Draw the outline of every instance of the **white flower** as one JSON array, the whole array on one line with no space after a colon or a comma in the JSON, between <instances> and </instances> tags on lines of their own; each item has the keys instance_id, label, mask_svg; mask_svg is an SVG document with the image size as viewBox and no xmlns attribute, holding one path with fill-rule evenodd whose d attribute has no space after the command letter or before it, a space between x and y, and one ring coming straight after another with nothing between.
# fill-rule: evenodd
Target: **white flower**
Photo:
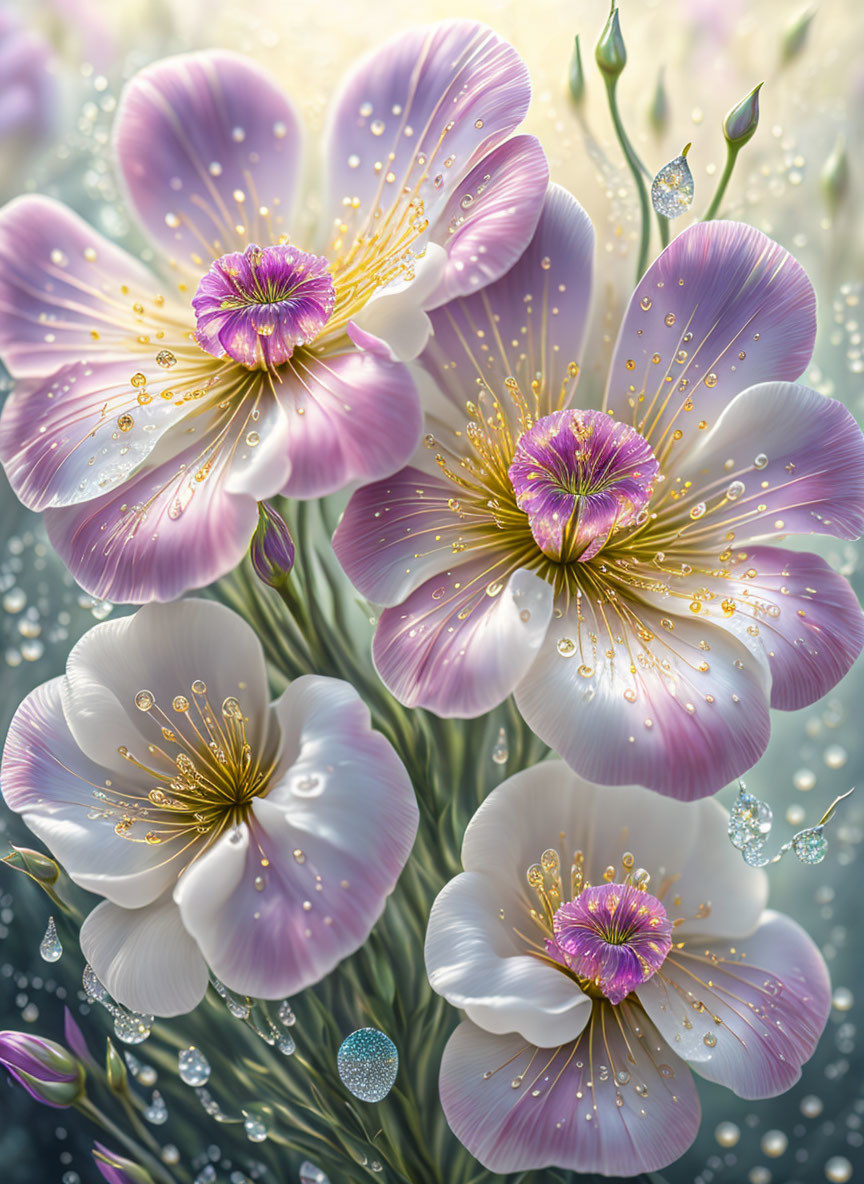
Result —
<instances>
[{"instance_id":1,"label":"white flower","mask_svg":"<svg viewBox=\"0 0 864 1184\"><path fill-rule=\"evenodd\" d=\"M297 679L270 705L263 651L252 629L228 608L201 599L144 607L135 615L96 625L71 651L65 675L36 688L24 701L12 722L3 755L2 782L6 800L82 887L106 897L83 922L80 945L96 974L116 1000L139 1012L173 1016L195 1007L207 988L207 966L234 991L269 999L294 993L317 981L365 941L408 857L417 825L417 810L407 773L386 739L371 730L369 712L351 686L339 680L309 675Z\"/></svg>"}]
</instances>

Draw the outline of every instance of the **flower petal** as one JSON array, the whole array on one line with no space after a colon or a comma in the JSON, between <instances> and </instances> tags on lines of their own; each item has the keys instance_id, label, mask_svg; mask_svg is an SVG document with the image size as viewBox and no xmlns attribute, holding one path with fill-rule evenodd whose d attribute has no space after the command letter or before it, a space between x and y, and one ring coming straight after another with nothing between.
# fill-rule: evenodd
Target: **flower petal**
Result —
<instances>
[{"instance_id":1,"label":"flower petal","mask_svg":"<svg viewBox=\"0 0 864 1184\"><path fill-rule=\"evenodd\" d=\"M515 264L534 232L544 204L549 176L549 167L541 145L534 136L520 135L512 138L493 150L476 165L452 194L437 223L431 237L447 250L447 268L429 304L434 307L477 290L499 278Z\"/></svg>"},{"instance_id":2,"label":"flower petal","mask_svg":"<svg viewBox=\"0 0 864 1184\"><path fill-rule=\"evenodd\" d=\"M673 446L678 457L698 439L700 423L712 427L729 401L745 388L764 381L797 379L810 359L816 332L815 295L805 272L790 254L755 228L731 221L700 222L684 230L659 256L636 287L621 328L610 369L604 408L617 419L634 424L657 452L661 444L669 444L672 430L682 432L681 442Z\"/></svg>"},{"instance_id":3,"label":"flower petal","mask_svg":"<svg viewBox=\"0 0 864 1184\"><path fill-rule=\"evenodd\" d=\"M687 496L662 505L656 529L684 528L680 537L685 543L697 537L721 540L720 550L726 549L733 531L736 546L779 534L822 533L853 540L864 532L864 438L852 414L840 403L806 387L781 382L756 385L736 396L721 414L714 428L696 445L676 475L693 482ZM688 520L694 505L707 507L703 517Z\"/></svg>"},{"instance_id":4,"label":"flower petal","mask_svg":"<svg viewBox=\"0 0 864 1184\"><path fill-rule=\"evenodd\" d=\"M440 388L463 413L467 399L477 399L478 379L486 383L493 398L500 399L505 378L516 378L534 413L532 382L540 376L542 384L537 396L535 419L564 404L564 387L572 384L571 365L579 359L590 301L594 235L590 220L578 202L566 190L553 185L549 189L533 239L517 263L499 280L474 295L446 304L431 314L435 335L420 361Z\"/></svg>"},{"instance_id":5,"label":"flower petal","mask_svg":"<svg viewBox=\"0 0 864 1184\"><path fill-rule=\"evenodd\" d=\"M129 375L136 371L135 355L152 355L156 349L143 349L137 338L165 331L166 324L190 319L184 310L153 301L157 280L137 259L102 236L64 205L45 197L28 195L11 201L0 212L0 354L14 377L45 377L61 367L93 359L129 355Z\"/></svg>"},{"instance_id":6,"label":"flower petal","mask_svg":"<svg viewBox=\"0 0 864 1184\"><path fill-rule=\"evenodd\" d=\"M147 231L159 246L186 266L209 264L210 258L245 248L251 242L267 246L287 231L300 171L301 132L293 106L270 76L252 61L226 51L210 51L172 57L143 69L128 85L121 100L115 126L117 156L131 203Z\"/></svg>"},{"instance_id":7,"label":"flower petal","mask_svg":"<svg viewBox=\"0 0 864 1184\"><path fill-rule=\"evenodd\" d=\"M98 893L120 905L145 905L156 899L174 880L177 870L154 855L152 846L131 842L114 832L122 812L95 797L94 790L111 799L116 788L111 771L94 762L79 748L68 727L61 704L62 678L56 678L31 691L12 718L3 753L2 774L3 795L10 808L20 813L25 824L52 852L73 880L86 890ZM136 768L126 765L121 795L147 792Z\"/></svg>"},{"instance_id":8,"label":"flower petal","mask_svg":"<svg viewBox=\"0 0 864 1184\"><path fill-rule=\"evenodd\" d=\"M290 419L285 444L290 465L290 477L282 492L287 496L302 498L320 497L341 489L351 481L373 481L396 471L413 454L423 425L415 383L406 367L370 353L357 351L325 357L297 353L292 360L290 379L284 379L278 394Z\"/></svg>"},{"instance_id":9,"label":"flower petal","mask_svg":"<svg viewBox=\"0 0 864 1184\"><path fill-rule=\"evenodd\" d=\"M258 520L257 500L275 494L284 483L291 466L286 447L287 413L279 400L264 395L193 417L182 435L171 433L132 477L114 491L76 507L48 510L44 518L51 542L79 583L92 595L118 602L167 601L224 575L241 561Z\"/></svg>"},{"instance_id":10,"label":"flower petal","mask_svg":"<svg viewBox=\"0 0 864 1184\"><path fill-rule=\"evenodd\" d=\"M214 971L231 989L270 999L295 992L319 980L365 941L408 857L417 825L417 808L405 770L384 738L371 730L368 710L348 683L306 675L292 683L274 708L283 728L282 779L266 797L254 800L249 823L223 837L206 855L184 873L174 894L186 925L195 936Z\"/></svg>"},{"instance_id":11,"label":"flower petal","mask_svg":"<svg viewBox=\"0 0 864 1184\"><path fill-rule=\"evenodd\" d=\"M423 706L443 717L471 717L481 714L506 698L526 672L543 641L552 612L552 586L533 573L521 568L507 578L508 557L496 558L495 554L453 567L420 585L403 603L382 612L373 643L373 657L378 674L398 700L407 706Z\"/></svg>"},{"instance_id":12,"label":"flower petal","mask_svg":"<svg viewBox=\"0 0 864 1184\"><path fill-rule=\"evenodd\" d=\"M585 876L591 884L601 883L607 866L621 867L621 855L629 850L636 864L650 873L650 891L662 899L672 919L685 918L679 932L686 935L694 924L700 933L733 936L749 933L759 921L767 896L767 878L763 870L747 868L726 838L728 815L714 799L688 804L655 795L638 786L598 786L584 780L562 761L546 760L507 779L486 798L468 825L461 852L464 869L486 879L500 896L511 893L516 884L531 905L525 886L527 869L549 848L557 849L566 874L573 851L583 851ZM699 907L708 901L711 905L710 913ZM698 923L688 919L700 913Z\"/></svg>"},{"instance_id":13,"label":"flower petal","mask_svg":"<svg viewBox=\"0 0 864 1184\"><path fill-rule=\"evenodd\" d=\"M768 744L769 728L767 665L726 632L680 616L665 616L633 599L615 611L616 600L599 607L583 595L559 618L554 619L536 660L516 690L516 703L531 728L581 774L601 784L638 783L673 797L690 800L712 794L753 765Z\"/></svg>"},{"instance_id":14,"label":"flower petal","mask_svg":"<svg viewBox=\"0 0 864 1184\"><path fill-rule=\"evenodd\" d=\"M445 1048L440 1075L441 1100L450 1128L476 1159L489 1171L505 1173L553 1166L583 1172L597 1172L618 1178L663 1168L680 1156L696 1138L700 1116L699 1100L689 1068L658 1037L655 1028L638 1007L626 1003L616 1008L603 1004L595 1006L591 1022L576 1042L553 1048L535 1048L516 1035L490 1035L467 1020L458 1027Z\"/></svg>"},{"instance_id":15,"label":"flower petal","mask_svg":"<svg viewBox=\"0 0 864 1184\"><path fill-rule=\"evenodd\" d=\"M88 631L71 651L62 688L63 708L70 731L84 753L99 764L128 776L130 765L117 751L123 743L134 753L146 754L148 745L162 736L158 715L136 709L135 696L140 689L148 689L161 709L171 716L174 696L183 695L193 702L192 681L204 681L211 704L221 704L227 696L237 696L248 719L246 730L250 745L260 755L269 740L267 675L260 643L251 627L237 614L213 601L191 599L164 605L147 605L133 615L100 623Z\"/></svg>"},{"instance_id":16,"label":"flower petal","mask_svg":"<svg viewBox=\"0 0 864 1184\"><path fill-rule=\"evenodd\" d=\"M195 943L183 926L179 912L170 895L166 895L144 908L126 909L108 902L98 905L85 919L80 932L81 950L99 980L117 1002L135 1011L149 1015L174 1016L191 1011L205 995L208 981L207 967Z\"/></svg>"},{"instance_id":17,"label":"flower petal","mask_svg":"<svg viewBox=\"0 0 864 1184\"><path fill-rule=\"evenodd\" d=\"M356 345L395 361L407 362L415 359L421 353L429 338L432 328L430 319L424 310L433 292L437 290L446 266L446 256L442 248L433 243L428 246L422 258L417 260L408 277L400 276L376 291L361 310L345 328Z\"/></svg>"},{"instance_id":18,"label":"flower petal","mask_svg":"<svg viewBox=\"0 0 864 1184\"><path fill-rule=\"evenodd\" d=\"M734 635L769 666L772 678L771 707L792 711L817 701L842 679L864 646L864 616L855 593L846 580L817 555L773 547L754 546L734 553L728 564L728 575L718 579L714 570L698 574L702 591L711 597L699 601L701 619ZM674 593L680 580L672 576L667 580Z\"/></svg>"},{"instance_id":19,"label":"flower petal","mask_svg":"<svg viewBox=\"0 0 864 1184\"><path fill-rule=\"evenodd\" d=\"M180 412L171 398L159 399L159 388L147 388L147 405L139 403L139 389L129 383L135 360L76 363L64 367L47 378L18 384L4 406L0 427L0 456L15 493L28 508L36 510L82 503L117 488L145 461L163 436L190 412L185 407ZM167 392L173 384L164 376L160 385Z\"/></svg>"},{"instance_id":20,"label":"flower petal","mask_svg":"<svg viewBox=\"0 0 864 1184\"><path fill-rule=\"evenodd\" d=\"M528 953L526 941L517 932L538 934L538 951L543 949L540 933L529 914L529 903L521 884L525 869L514 868L509 881L494 881L480 874L466 871L446 884L434 902L429 921L425 949L426 966L431 986L486 1031L497 1033L518 1032L525 1040L543 1046L575 1039L589 1020L592 1003L568 975Z\"/></svg>"},{"instance_id":21,"label":"flower petal","mask_svg":"<svg viewBox=\"0 0 864 1184\"><path fill-rule=\"evenodd\" d=\"M333 547L341 565L358 591L374 603L389 606L396 605L427 579L449 567L453 557L452 544L458 540L464 525L447 506L455 491L452 484L410 466L383 481L363 486L352 495L333 538Z\"/></svg>"},{"instance_id":22,"label":"flower petal","mask_svg":"<svg viewBox=\"0 0 864 1184\"><path fill-rule=\"evenodd\" d=\"M799 1079L802 1065L812 1055L830 1012L830 984L824 961L810 938L792 919L769 911L751 937L736 939L733 947L716 940L706 942L697 934L681 951L673 950L656 976L638 989L639 999L659 1030L702 1077L726 1085L743 1098L764 1098L784 1092Z\"/></svg>"},{"instance_id":23,"label":"flower petal","mask_svg":"<svg viewBox=\"0 0 864 1184\"><path fill-rule=\"evenodd\" d=\"M527 69L516 51L486 26L470 20L451 20L409 30L368 55L352 70L333 108L326 146L329 175L329 211L339 225L347 218L342 198L357 199L355 218L347 220L348 231L341 236L347 244L371 229L373 217L379 227L398 222L397 210L409 215L408 201L421 202L422 217L434 227L449 198L475 163L522 122L531 96Z\"/></svg>"}]
</instances>

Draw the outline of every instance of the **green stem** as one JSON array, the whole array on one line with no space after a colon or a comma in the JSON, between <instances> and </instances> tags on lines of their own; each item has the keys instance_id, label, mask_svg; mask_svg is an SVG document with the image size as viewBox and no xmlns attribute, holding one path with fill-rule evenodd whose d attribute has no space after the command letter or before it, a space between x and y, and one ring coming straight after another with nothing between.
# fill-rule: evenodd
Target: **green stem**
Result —
<instances>
[{"instance_id":1,"label":"green stem","mask_svg":"<svg viewBox=\"0 0 864 1184\"><path fill-rule=\"evenodd\" d=\"M76 1108L93 1122L100 1126L121 1144L160 1184L176 1184L176 1178L171 1175L156 1158L129 1136L88 1099L84 1099Z\"/></svg>"},{"instance_id":2,"label":"green stem","mask_svg":"<svg viewBox=\"0 0 864 1184\"><path fill-rule=\"evenodd\" d=\"M643 175L644 168L627 135L621 118L617 100L617 77L605 77L610 114L617 137L635 184L640 205L641 221L641 230L639 252L637 260L636 278L637 282L645 272L649 253L651 208L647 190Z\"/></svg>"},{"instance_id":3,"label":"green stem","mask_svg":"<svg viewBox=\"0 0 864 1184\"><path fill-rule=\"evenodd\" d=\"M734 170L739 148L731 143L727 143L727 156L725 166L713 198L703 217L703 221L708 221L715 218L726 191L730 179Z\"/></svg>"}]
</instances>

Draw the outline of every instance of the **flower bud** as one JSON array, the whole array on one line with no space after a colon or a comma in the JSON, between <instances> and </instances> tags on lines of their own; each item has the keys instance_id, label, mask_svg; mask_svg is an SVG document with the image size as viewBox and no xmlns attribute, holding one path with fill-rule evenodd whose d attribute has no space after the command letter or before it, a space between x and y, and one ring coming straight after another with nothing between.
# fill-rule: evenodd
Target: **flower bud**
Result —
<instances>
[{"instance_id":1,"label":"flower bud","mask_svg":"<svg viewBox=\"0 0 864 1184\"><path fill-rule=\"evenodd\" d=\"M658 136L663 134L668 126L669 118L669 109L664 80L664 71L662 67L658 74L655 88L648 111L648 117L651 127Z\"/></svg>"},{"instance_id":2,"label":"flower bud","mask_svg":"<svg viewBox=\"0 0 864 1184\"><path fill-rule=\"evenodd\" d=\"M259 502L259 520L250 545L250 555L255 572L262 581L272 587L277 588L285 582L293 566L295 557L295 548L285 521L272 505L266 502Z\"/></svg>"},{"instance_id":3,"label":"flower bud","mask_svg":"<svg viewBox=\"0 0 864 1184\"><path fill-rule=\"evenodd\" d=\"M820 172L820 180L826 204L832 218L836 213L848 194L850 178L848 156L844 137L839 135Z\"/></svg>"},{"instance_id":4,"label":"flower bud","mask_svg":"<svg viewBox=\"0 0 864 1184\"><path fill-rule=\"evenodd\" d=\"M5 1031L0 1033L0 1061L11 1075L39 1102L55 1108L67 1108L84 1096L84 1067L66 1048L52 1041L27 1033Z\"/></svg>"},{"instance_id":5,"label":"flower bud","mask_svg":"<svg viewBox=\"0 0 864 1184\"><path fill-rule=\"evenodd\" d=\"M150 1173L132 1161L112 1152L100 1143L95 1142L92 1154L99 1172L109 1184L153 1184L153 1179Z\"/></svg>"},{"instance_id":6,"label":"flower bud","mask_svg":"<svg viewBox=\"0 0 864 1184\"><path fill-rule=\"evenodd\" d=\"M579 34L574 37L574 46L568 69L568 85L571 97L575 103L580 104L584 98L585 80L582 63Z\"/></svg>"},{"instance_id":7,"label":"flower bud","mask_svg":"<svg viewBox=\"0 0 864 1184\"><path fill-rule=\"evenodd\" d=\"M627 55L620 28L617 8L613 8L609 16L605 27L595 50L595 59L600 70L610 79L615 79L620 75L626 65Z\"/></svg>"},{"instance_id":8,"label":"flower bud","mask_svg":"<svg viewBox=\"0 0 864 1184\"><path fill-rule=\"evenodd\" d=\"M9 866L24 872L39 883L45 885L54 885L59 878L60 872L58 864L51 858L37 851L22 847L13 847L12 853L4 857L3 862Z\"/></svg>"},{"instance_id":9,"label":"flower bud","mask_svg":"<svg viewBox=\"0 0 864 1184\"><path fill-rule=\"evenodd\" d=\"M106 1062L106 1074L109 1087L118 1094L122 1094L128 1092L128 1079L125 1063L110 1039L107 1037Z\"/></svg>"},{"instance_id":10,"label":"flower bud","mask_svg":"<svg viewBox=\"0 0 864 1184\"><path fill-rule=\"evenodd\" d=\"M808 37L811 24L816 14L816 8L807 8L792 18L786 26L783 32L781 42L781 64L786 65L799 55L805 47Z\"/></svg>"},{"instance_id":11,"label":"flower bud","mask_svg":"<svg viewBox=\"0 0 864 1184\"><path fill-rule=\"evenodd\" d=\"M736 148L740 148L750 140L758 127L759 117L759 91L764 83L760 83L742 100L727 112L723 125L723 133L728 143Z\"/></svg>"}]
</instances>

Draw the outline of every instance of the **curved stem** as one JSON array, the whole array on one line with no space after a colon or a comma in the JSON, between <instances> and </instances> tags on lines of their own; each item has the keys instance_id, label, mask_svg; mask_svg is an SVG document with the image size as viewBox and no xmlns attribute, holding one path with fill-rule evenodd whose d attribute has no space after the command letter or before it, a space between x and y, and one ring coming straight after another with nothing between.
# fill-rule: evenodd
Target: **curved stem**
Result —
<instances>
[{"instance_id":1,"label":"curved stem","mask_svg":"<svg viewBox=\"0 0 864 1184\"><path fill-rule=\"evenodd\" d=\"M97 1125L101 1127L125 1147L147 1171L161 1184L176 1184L176 1180L151 1153L141 1146L101 1111L89 1100L89 1099L85 1099L75 1107Z\"/></svg>"},{"instance_id":2,"label":"curved stem","mask_svg":"<svg viewBox=\"0 0 864 1184\"><path fill-rule=\"evenodd\" d=\"M649 250L651 208L643 175L644 168L625 131L618 106L616 88L618 79L606 76L607 95L610 113L617 137L635 184L640 205L641 221L641 230L636 279L638 283L646 268Z\"/></svg>"},{"instance_id":3,"label":"curved stem","mask_svg":"<svg viewBox=\"0 0 864 1184\"><path fill-rule=\"evenodd\" d=\"M727 144L727 156L725 166L713 198L703 217L703 221L709 221L716 217L719 208L724 196L735 166L739 149L731 144Z\"/></svg>"}]
</instances>

